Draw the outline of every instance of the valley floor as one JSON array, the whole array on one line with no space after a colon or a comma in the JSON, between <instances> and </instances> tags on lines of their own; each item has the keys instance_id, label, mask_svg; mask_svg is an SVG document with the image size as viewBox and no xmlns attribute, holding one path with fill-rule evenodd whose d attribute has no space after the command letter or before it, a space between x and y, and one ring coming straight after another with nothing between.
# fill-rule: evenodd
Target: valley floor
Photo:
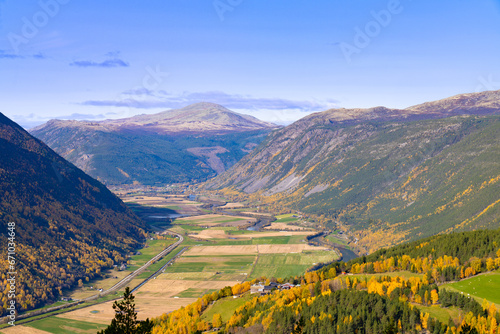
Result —
<instances>
[{"instance_id":1,"label":"valley floor","mask_svg":"<svg viewBox=\"0 0 500 334\"><path fill-rule=\"evenodd\" d=\"M301 219L292 214L279 216L276 221L257 231L252 230L252 226L259 221L250 215L254 212L243 213L225 212L221 214L210 213L202 207L203 203L178 196L147 196L139 194L121 194L122 199L139 215L153 226L158 232L148 241L147 246L131 258L128 268L124 271L114 270L108 272L105 278L87 283L81 288L74 291L67 296L76 299L85 298L95 293L96 289L107 289L129 273L137 268L176 240L161 232L168 229L183 236L185 240L172 254L152 265L150 269L130 282L131 287L136 286L162 266L182 249L187 248L173 263L135 292L136 309L139 319L156 317L192 303L205 294L217 291L223 288L264 276L269 277L284 278L303 274L305 270L319 263L327 263L341 258L339 252L332 248L308 245L307 236L317 233L313 228L301 226ZM69 333L92 333L110 323L115 314L112 308L113 301L109 301L29 323L24 326L0 330L6 333ZM230 204L224 208L234 209L239 206Z\"/></svg>"}]
</instances>

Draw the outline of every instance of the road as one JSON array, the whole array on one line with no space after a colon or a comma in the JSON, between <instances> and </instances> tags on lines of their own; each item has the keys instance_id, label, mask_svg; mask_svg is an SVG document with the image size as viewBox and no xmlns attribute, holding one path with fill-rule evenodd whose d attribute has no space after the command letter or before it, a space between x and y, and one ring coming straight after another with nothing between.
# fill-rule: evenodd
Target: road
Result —
<instances>
[{"instance_id":1,"label":"road","mask_svg":"<svg viewBox=\"0 0 500 334\"><path fill-rule=\"evenodd\" d=\"M173 244L166 248L156 255L146 263L128 275L110 288L93 296L78 300L74 302L54 307L50 307L45 309L41 309L16 316L16 321L28 319L32 317L55 311L58 311L73 307L80 304L97 299L119 290L128 284L134 278L144 272L147 268L158 260L170 253L172 251L184 241L183 235L170 231L166 230L161 234L171 234L176 236L179 240ZM159 273L166 265L165 265L146 279L133 290L136 290L150 279ZM6 317L0 318L0 325L10 320ZM167 264L172 262L172 258ZM180 253L183 253L184 248Z\"/></svg>"},{"instance_id":2,"label":"road","mask_svg":"<svg viewBox=\"0 0 500 334\"><path fill-rule=\"evenodd\" d=\"M179 240L162 251L155 256L142 266L131 273L110 288L96 295L82 299L84 301L89 301L97 299L104 296L121 289L127 285L130 281L143 272L152 264L158 260L165 256L182 243L184 239L182 235L169 231L167 233L172 234L179 238ZM145 281L149 279L148 277Z\"/></svg>"}]
</instances>

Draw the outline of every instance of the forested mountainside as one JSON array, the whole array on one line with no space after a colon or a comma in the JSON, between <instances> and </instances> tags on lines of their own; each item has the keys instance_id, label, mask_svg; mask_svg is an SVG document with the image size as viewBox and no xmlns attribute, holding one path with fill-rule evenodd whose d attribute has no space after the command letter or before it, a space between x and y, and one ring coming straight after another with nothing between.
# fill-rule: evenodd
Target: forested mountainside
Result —
<instances>
[{"instance_id":1,"label":"forested mountainside","mask_svg":"<svg viewBox=\"0 0 500 334\"><path fill-rule=\"evenodd\" d=\"M119 199L104 186L59 156L48 147L0 113L0 225L3 231L14 231L17 311L21 311L33 308L60 296L62 290L75 286L80 279L84 281L99 275L102 269L124 261L126 253L139 246L144 238L144 223ZM7 254L7 242L0 242L0 250L5 256L0 257L0 314L4 313L7 306L7 281L9 269Z\"/></svg>"},{"instance_id":2,"label":"forested mountainside","mask_svg":"<svg viewBox=\"0 0 500 334\"><path fill-rule=\"evenodd\" d=\"M154 333L195 333L213 329L221 333L423 333L494 333L499 333L498 326L500 315L494 302L487 301L498 297L489 294L481 301L442 284L451 281L475 279L477 289L484 292L492 280L499 280L498 268L500 268L500 229L441 235L379 251L371 255L346 262L337 262L301 276L283 280L264 277L220 290L204 296L191 305L155 319ZM272 281L277 282L276 289L267 295L249 294L250 286L257 283L268 284ZM218 304L231 306L230 296L243 299L239 306L225 311L225 319L218 313L213 313L212 308L222 309ZM289 288L279 287L286 282L296 285ZM489 276L474 277L487 271Z\"/></svg>"},{"instance_id":3,"label":"forested mountainside","mask_svg":"<svg viewBox=\"0 0 500 334\"><path fill-rule=\"evenodd\" d=\"M341 110L335 109L310 115L284 128L271 133L263 143L227 172L206 183L205 189L216 190L235 199L249 197L270 204L272 209L289 208L320 216L323 224L339 222L356 235L359 248L371 251L381 247L445 232L499 227L500 218L500 106L500 91L473 94L466 94L401 110L382 108Z\"/></svg>"},{"instance_id":4,"label":"forested mountainside","mask_svg":"<svg viewBox=\"0 0 500 334\"><path fill-rule=\"evenodd\" d=\"M35 136L43 141L62 156L93 177L107 184L129 184L136 183L148 185L204 181L221 173L233 165L260 143L271 130L278 127L273 124L267 123L250 116L236 113L216 104L210 103L197 103L181 109L167 111L151 115L141 115L124 119L95 122L85 121L71 121L53 120L29 131Z\"/></svg>"}]
</instances>

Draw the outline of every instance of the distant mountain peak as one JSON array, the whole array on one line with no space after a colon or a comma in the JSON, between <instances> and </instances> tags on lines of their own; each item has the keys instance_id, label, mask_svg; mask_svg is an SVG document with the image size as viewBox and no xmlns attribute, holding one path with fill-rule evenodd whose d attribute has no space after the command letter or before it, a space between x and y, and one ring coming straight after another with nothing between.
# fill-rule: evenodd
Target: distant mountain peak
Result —
<instances>
[{"instance_id":1,"label":"distant mountain peak","mask_svg":"<svg viewBox=\"0 0 500 334\"><path fill-rule=\"evenodd\" d=\"M279 126L259 120L252 116L236 113L218 104L207 102L199 102L180 109L169 110L149 115L139 115L123 119L99 121L52 120L43 125L31 130L32 134L44 141L57 152L91 175L109 184L115 184L139 182L145 184L172 183L202 180L219 174L233 165L264 140L265 135Z\"/></svg>"},{"instance_id":2,"label":"distant mountain peak","mask_svg":"<svg viewBox=\"0 0 500 334\"><path fill-rule=\"evenodd\" d=\"M182 108L169 110L154 114L143 114L127 118L101 121L52 120L31 130L36 132L47 127L73 127L90 128L107 132L126 131L151 132L161 134L217 132L225 133L269 129L273 129L278 127L277 125L260 120L252 116L237 113L232 111L221 105L209 102L199 102Z\"/></svg>"},{"instance_id":3,"label":"distant mountain peak","mask_svg":"<svg viewBox=\"0 0 500 334\"><path fill-rule=\"evenodd\" d=\"M231 112L233 112L228 109L222 105L210 102L198 102L189 105L185 107L178 109L187 111L191 110L208 109L218 110Z\"/></svg>"},{"instance_id":4,"label":"distant mountain peak","mask_svg":"<svg viewBox=\"0 0 500 334\"><path fill-rule=\"evenodd\" d=\"M369 108L336 108L312 114L301 119L297 122L308 122L312 120L335 123L374 121L379 121L398 120L405 121L423 119L433 119L464 115L477 115L500 114L500 90L497 91L488 91L477 93L471 93L461 94L435 101L428 102L403 109L393 109L381 106Z\"/></svg>"},{"instance_id":5,"label":"distant mountain peak","mask_svg":"<svg viewBox=\"0 0 500 334\"><path fill-rule=\"evenodd\" d=\"M500 90L495 91L487 91L476 93L472 93L460 94L436 101L428 102L407 108L406 110L416 111L428 113L434 113L438 111L444 114L486 114L500 111Z\"/></svg>"}]
</instances>

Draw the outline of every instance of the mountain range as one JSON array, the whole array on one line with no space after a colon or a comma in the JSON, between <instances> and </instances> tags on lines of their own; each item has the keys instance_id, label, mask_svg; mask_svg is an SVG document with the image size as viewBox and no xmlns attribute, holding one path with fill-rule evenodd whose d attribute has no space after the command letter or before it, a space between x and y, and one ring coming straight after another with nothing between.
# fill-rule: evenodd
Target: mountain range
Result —
<instances>
[{"instance_id":1,"label":"mountain range","mask_svg":"<svg viewBox=\"0 0 500 334\"><path fill-rule=\"evenodd\" d=\"M403 109L379 107L366 109L333 109L313 114L283 128L232 112L219 105L202 103L154 115L140 115L128 119L97 122L52 121L32 131L54 148L110 184L138 182L144 184L207 180L200 189L214 191L231 198L249 199L269 206L274 211L298 210L317 219L319 229L341 228L353 234L357 249L369 252L390 245L448 232L498 228L500 220L500 91L460 95ZM101 183L86 174L0 113L0 225L6 230L9 222L15 222L19 312L58 298L64 290L100 275L102 269L124 261L127 253L141 244L145 235L145 224ZM0 314L5 313L7 281L0 281ZM0 262L0 270L7 273L8 263L4 257ZM481 232L482 238L488 238L488 232ZM2 243L0 249L6 252L6 243Z\"/></svg>"},{"instance_id":2,"label":"mountain range","mask_svg":"<svg viewBox=\"0 0 500 334\"><path fill-rule=\"evenodd\" d=\"M328 228L342 228L353 233L357 249L370 252L381 247L446 232L498 227L500 219L499 192L500 90L479 93L463 94L402 109L379 107L364 109L332 109L309 115L283 128L232 112L216 104L202 103L153 115L141 115L126 119L97 122L52 121L31 131L55 150L93 176L110 184L131 183L154 184L207 181L202 188L229 196L260 201L274 210L296 210L319 217L319 225Z\"/></svg>"},{"instance_id":3,"label":"mountain range","mask_svg":"<svg viewBox=\"0 0 500 334\"><path fill-rule=\"evenodd\" d=\"M151 115L140 115L125 119L98 121L100 122L53 120L31 130L32 134L46 143L59 154L76 165L90 175L107 184L162 184L197 181L202 181L222 173L238 161L265 138L266 134L278 127L247 115L239 114L213 103L197 103L181 109L167 111Z\"/></svg>"},{"instance_id":4,"label":"mountain range","mask_svg":"<svg viewBox=\"0 0 500 334\"><path fill-rule=\"evenodd\" d=\"M227 172L207 182L203 189L215 190L228 195L241 194L247 197L258 199L276 209L290 208L320 216L322 224L334 226L339 224L354 233L359 248L369 251L385 246L444 232L498 227L500 220L500 144L500 90L480 93L464 94L403 109L392 109L381 107L366 109L333 109L309 115L286 127L273 132L255 149Z\"/></svg>"},{"instance_id":5,"label":"mountain range","mask_svg":"<svg viewBox=\"0 0 500 334\"><path fill-rule=\"evenodd\" d=\"M0 271L5 274L0 280L0 315L5 312L7 303L7 289L6 272L16 271L16 299L18 312L36 307L59 297L63 290L76 286L79 280L85 281L100 275L101 270L125 261L126 255L141 244L145 237L145 224L118 198L99 182L93 179L58 155L41 141L33 137L18 125L0 113L0 224L2 231L8 231L8 225L14 233L14 248L15 270L9 270L7 259L7 242L0 242L0 250L4 255L0 260Z\"/></svg>"}]
</instances>

